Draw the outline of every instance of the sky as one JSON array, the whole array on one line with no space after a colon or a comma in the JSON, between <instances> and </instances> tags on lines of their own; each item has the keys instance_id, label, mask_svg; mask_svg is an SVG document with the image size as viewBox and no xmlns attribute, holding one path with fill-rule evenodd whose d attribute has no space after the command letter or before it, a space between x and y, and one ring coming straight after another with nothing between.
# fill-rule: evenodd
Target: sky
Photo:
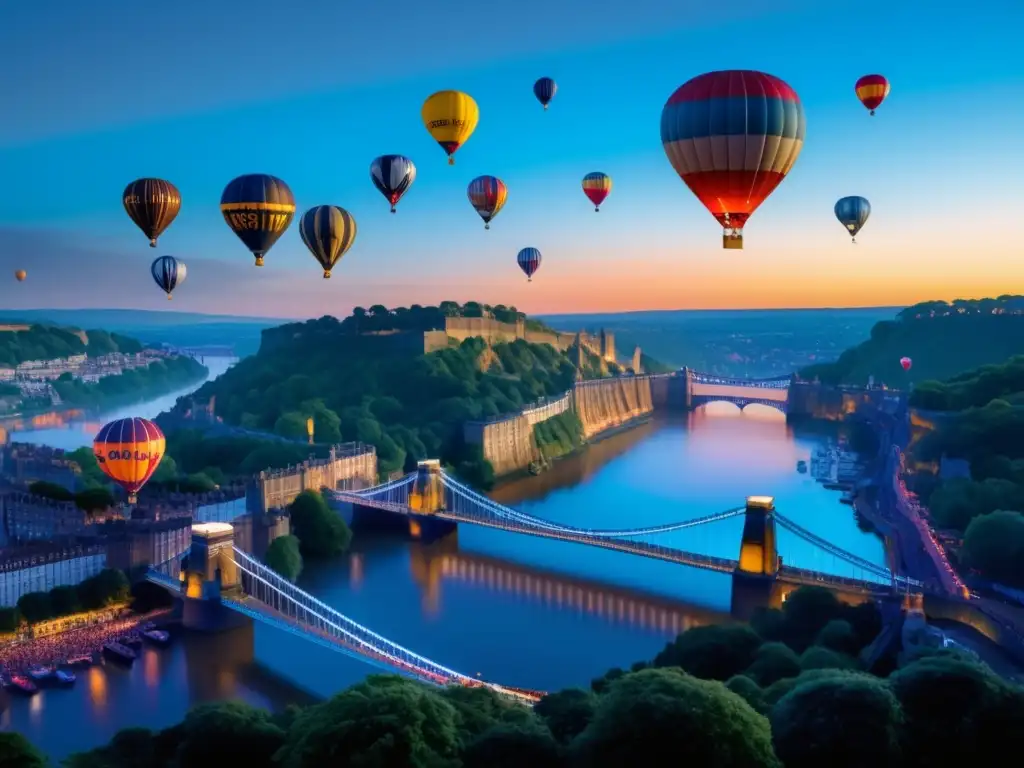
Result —
<instances>
[{"instance_id":1,"label":"sky","mask_svg":"<svg viewBox=\"0 0 1024 768\"><path fill-rule=\"evenodd\" d=\"M0 307L157 309L288 318L347 314L353 306L427 304L448 300L512 304L531 313L610 312L629 310L904 305L923 300L1024 293L1024 245L1020 244L1024 159L1024 66L1014 31L1024 28L1024 5L1018 1L832 4L799 0L732 0L728 7L690 0L630 0L627 13L580 0L472 5L454 0L345 4L327 0L249 1L243 7L179 0L170 14L164 6L104 0L102 15L86 2L4 3L0 46L0 209L0 276ZM700 73L720 69L758 69L785 79L800 95L808 121L805 146L791 173L748 222L742 251L721 249L721 228L675 174L660 144L660 111L676 87ZM290 184L300 212L319 204L341 205L359 222L356 241L328 281L303 245L295 222L258 267L218 212L226 182L243 173L271 173ZM481 124L450 165L419 119L423 99L439 89L465 90L480 104ZM127 182L146 175L169 179L183 194L182 211L153 251L122 209L120 197ZM371 160L383 153L403 153L415 161L419 175L394 216L368 176ZM509 186L509 201L487 232L465 197L466 184L478 174L496 174ZM853 245L832 212L837 198L861 194L872 202L872 217ZM150 277L149 262L166 253L188 264L189 277L169 303ZM875 71L888 76L893 92L872 119L853 94L856 78ZM591 170L610 173L615 187L597 215L579 183ZM516 252L529 245L543 252L543 264L530 284L516 267ZM531 85L540 76L554 77L560 89L546 113L534 99ZM15 269L28 270L25 283L12 279Z\"/></svg>"}]
</instances>

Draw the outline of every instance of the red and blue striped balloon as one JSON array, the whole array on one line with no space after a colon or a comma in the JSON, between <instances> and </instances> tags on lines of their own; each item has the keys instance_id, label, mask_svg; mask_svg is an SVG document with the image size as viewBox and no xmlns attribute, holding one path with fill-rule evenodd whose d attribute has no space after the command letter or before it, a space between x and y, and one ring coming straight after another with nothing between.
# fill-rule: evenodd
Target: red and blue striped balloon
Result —
<instances>
[{"instance_id":1,"label":"red and blue striped balloon","mask_svg":"<svg viewBox=\"0 0 1024 768\"><path fill-rule=\"evenodd\" d=\"M690 80L674 92L662 110L661 135L664 149L671 164L684 182L724 228L723 248L742 248L742 229L751 215L775 189L792 168L803 146L806 126L803 108L796 92L778 77L755 71L734 70L706 73Z\"/></svg>"},{"instance_id":2,"label":"red and blue striped balloon","mask_svg":"<svg viewBox=\"0 0 1024 768\"><path fill-rule=\"evenodd\" d=\"M540 251L532 247L528 247L523 249L518 253L517 260L519 266L528 277L528 281L532 281L532 276L539 268L542 258Z\"/></svg>"}]
</instances>

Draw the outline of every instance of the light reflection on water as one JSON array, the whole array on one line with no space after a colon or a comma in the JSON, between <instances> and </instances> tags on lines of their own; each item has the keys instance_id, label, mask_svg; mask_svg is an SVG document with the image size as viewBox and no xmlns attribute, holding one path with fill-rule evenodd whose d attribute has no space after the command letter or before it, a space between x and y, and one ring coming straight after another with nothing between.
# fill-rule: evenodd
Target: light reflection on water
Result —
<instances>
[{"instance_id":1,"label":"light reflection on water","mask_svg":"<svg viewBox=\"0 0 1024 768\"><path fill-rule=\"evenodd\" d=\"M729 577L629 555L465 525L452 537L428 546L391 537L356 536L353 551L341 561L308 564L299 585L340 611L394 641L461 672L512 685L544 690L586 684L609 668L652 657L674 635L691 626L728 620ZM725 409L723 415L700 410L687 419L650 424L597 443L580 455L557 463L550 473L513 482L493 492L494 498L545 518L595 528L618 528L685 519L741 505L746 495L774 494L779 511L816 533L867 559L883 563L881 542L862 533L837 496L795 472L796 460L808 458L818 439L795 435L773 411ZM107 666L85 672L73 690L47 692L45 717L31 719L27 700L11 700L7 727L19 730L57 757L107 741L120 727L164 727L179 721L189 705L232 696L266 707L308 700L303 690L325 697L377 670L362 663L264 625L252 629L214 637L178 636L168 649L148 649L131 670ZM691 533L690 541L712 554L737 557L741 522L728 520ZM814 557L796 547L792 555L797 561ZM794 545L779 534L783 554Z\"/></svg>"}]
</instances>

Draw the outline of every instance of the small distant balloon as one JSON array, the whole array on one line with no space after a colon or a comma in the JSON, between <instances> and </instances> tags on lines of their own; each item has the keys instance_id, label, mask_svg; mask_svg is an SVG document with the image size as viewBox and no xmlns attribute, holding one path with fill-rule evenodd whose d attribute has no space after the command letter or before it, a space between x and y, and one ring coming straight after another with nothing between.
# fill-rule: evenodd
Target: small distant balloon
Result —
<instances>
[{"instance_id":1,"label":"small distant balloon","mask_svg":"<svg viewBox=\"0 0 1024 768\"><path fill-rule=\"evenodd\" d=\"M557 92L557 85L554 80L548 77L542 77L535 82L533 89L535 96L542 105L545 111Z\"/></svg>"},{"instance_id":2,"label":"small distant balloon","mask_svg":"<svg viewBox=\"0 0 1024 768\"><path fill-rule=\"evenodd\" d=\"M13 273L18 282L23 282L27 276L27 272L24 270L18 270Z\"/></svg>"},{"instance_id":3,"label":"small distant balloon","mask_svg":"<svg viewBox=\"0 0 1024 768\"><path fill-rule=\"evenodd\" d=\"M226 223L255 257L255 266L262 267L265 255L288 228L294 216L296 208L294 197L289 187L282 179L266 174L247 174L232 180L222 194L220 208Z\"/></svg>"},{"instance_id":4,"label":"small distant balloon","mask_svg":"<svg viewBox=\"0 0 1024 768\"><path fill-rule=\"evenodd\" d=\"M891 88L889 81L883 76L878 74L870 74L859 78L855 85L855 92L858 98L869 111L870 116L875 116L875 111L889 95Z\"/></svg>"},{"instance_id":5,"label":"small distant balloon","mask_svg":"<svg viewBox=\"0 0 1024 768\"><path fill-rule=\"evenodd\" d=\"M356 237L357 227L354 217L345 209L331 205L321 205L308 210L301 218L299 228L301 239L317 261L323 268L323 276L326 280L331 277L331 270L352 246Z\"/></svg>"},{"instance_id":6,"label":"small distant balloon","mask_svg":"<svg viewBox=\"0 0 1024 768\"><path fill-rule=\"evenodd\" d=\"M454 154L472 135L479 121L479 109L474 99L467 94L459 91L447 90L434 93L426 100L421 110L421 117L425 127L432 137L444 150L448 156L448 165L454 165Z\"/></svg>"},{"instance_id":7,"label":"small distant balloon","mask_svg":"<svg viewBox=\"0 0 1024 768\"><path fill-rule=\"evenodd\" d=\"M416 179L416 167L409 158L401 155L383 155L375 159L371 164L370 171L371 179L375 186L389 202L391 206L390 213L396 213L396 205Z\"/></svg>"},{"instance_id":8,"label":"small distant balloon","mask_svg":"<svg viewBox=\"0 0 1024 768\"><path fill-rule=\"evenodd\" d=\"M912 359L908 357L902 357L900 360L900 364L904 371L909 371L912 367Z\"/></svg>"},{"instance_id":9,"label":"small distant balloon","mask_svg":"<svg viewBox=\"0 0 1024 768\"><path fill-rule=\"evenodd\" d=\"M585 194L595 206L594 211L599 213L599 207L608 196L612 188L612 178L603 172L593 172L587 174L582 181L582 188Z\"/></svg>"},{"instance_id":10,"label":"small distant balloon","mask_svg":"<svg viewBox=\"0 0 1024 768\"><path fill-rule=\"evenodd\" d=\"M869 202L866 198L858 196L842 197L835 205L834 210L836 217L851 235L852 242L856 243L855 237L867 222L871 212L871 207Z\"/></svg>"},{"instance_id":11,"label":"small distant balloon","mask_svg":"<svg viewBox=\"0 0 1024 768\"><path fill-rule=\"evenodd\" d=\"M173 290L185 280L187 272L186 265L172 256L161 256L153 261L151 268L151 273L157 285L166 293L167 299L171 300Z\"/></svg>"},{"instance_id":12,"label":"small distant balloon","mask_svg":"<svg viewBox=\"0 0 1024 768\"><path fill-rule=\"evenodd\" d=\"M128 493L128 503L136 503L138 491L146 484L159 465L164 455L166 442L163 433L155 423L143 418L131 417L113 421L103 426L94 439L93 448L96 460L101 470Z\"/></svg>"},{"instance_id":13,"label":"small distant balloon","mask_svg":"<svg viewBox=\"0 0 1024 768\"><path fill-rule=\"evenodd\" d=\"M485 223L485 229L489 229L491 220L502 210L507 200L508 190L506 184L499 178L492 176L481 176L472 180L468 186L467 195L473 207Z\"/></svg>"},{"instance_id":14,"label":"small distant balloon","mask_svg":"<svg viewBox=\"0 0 1024 768\"><path fill-rule=\"evenodd\" d=\"M142 178L128 184L124 191L122 200L124 208L133 221L150 241L150 247L156 248L158 237L168 228L180 211L181 203L180 193L173 184L165 180L154 178Z\"/></svg>"},{"instance_id":15,"label":"small distant balloon","mask_svg":"<svg viewBox=\"0 0 1024 768\"><path fill-rule=\"evenodd\" d=\"M542 258L540 251L532 247L528 247L521 250L517 256L517 262L522 271L528 276L528 282L532 282L532 276L539 268Z\"/></svg>"}]
</instances>

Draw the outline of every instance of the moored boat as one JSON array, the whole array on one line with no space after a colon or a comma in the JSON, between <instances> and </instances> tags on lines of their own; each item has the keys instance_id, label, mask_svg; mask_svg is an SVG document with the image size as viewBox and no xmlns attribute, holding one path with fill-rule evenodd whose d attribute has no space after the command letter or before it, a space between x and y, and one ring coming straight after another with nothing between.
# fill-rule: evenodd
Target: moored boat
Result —
<instances>
[{"instance_id":1,"label":"moored boat","mask_svg":"<svg viewBox=\"0 0 1024 768\"><path fill-rule=\"evenodd\" d=\"M170 639L169 633L163 630L155 629L150 629L142 633L143 638L148 641L158 645L166 645Z\"/></svg>"},{"instance_id":2,"label":"moored boat","mask_svg":"<svg viewBox=\"0 0 1024 768\"><path fill-rule=\"evenodd\" d=\"M14 691L27 695L32 695L38 692L38 687L30 680L25 676L13 675L5 686Z\"/></svg>"},{"instance_id":3,"label":"moored boat","mask_svg":"<svg viewBox=\"0 0 1024 768\"><path fill-rule=\"evenodd\" d=\"M74 684L76 680L76 675L69 670L56 670L55 675L56 680L60 685L69 686Z\"/></svg>"},{"instance_id":4,"label":"moored boat","mask_svg":"<svg viewBox=\"0 0 1024 768\"><path fill-rule=\"evenodd\" d=\"M70 667L83 667L90 666L94 663L94 659L92 655L83 654L83 655L74 656L67 659L66 665Z\"/></svg>"},{"instance_id":5,"label":"moored boat","mask_svg":"<svg viewBox=\"0 0 1024 768\"><path fill-rule=\"evenodd\" d=\"M29 668L28 673L29 678L35 682L39 682L48 679L54 674L54 668L42 665L34 665Z\"/></svg>"},{"instance_id":6,"label":"moored boat","mask_svg":"<svg viewBox=\"0 0 1024 768\"><path fill-rule=\"evenodd\" d=\"M142 643L142 637L136 634L132 634L121 638L117 641L121 644L134 649L141 647Z\"/></svg>"},{"instance_id":7,"label":"moored boat","mask_svg":"<svg viewBox=\"0 0 1024 768\"><path fill-rule=\"evenodd\" d=\"M130 665L136 660L136 654L132 649L118 642L111 641L103 646L103 655L110 660Z\"/></svg>"}]
</instances>

